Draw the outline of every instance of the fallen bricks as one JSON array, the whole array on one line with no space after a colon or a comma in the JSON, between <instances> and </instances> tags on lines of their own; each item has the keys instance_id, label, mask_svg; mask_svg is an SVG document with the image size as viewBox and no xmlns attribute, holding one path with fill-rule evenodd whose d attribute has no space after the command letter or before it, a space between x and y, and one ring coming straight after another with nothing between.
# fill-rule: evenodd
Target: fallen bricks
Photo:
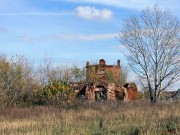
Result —
<instances>
[{"instance_id":1,"label":"fallen bricks","mask_svg":"<svg viewBox=\"0 0 180 135\"><path fill-rule=\"evenodd\" d=\"M104 100L108 100L112 101L117 100L121 100L125 101L136 100L137 98L137 87L135 83L128 83L123 86L115 84L116 83L110 83L106 84L101 82L99 83L93 83L75 84L71 85L71 86L74 90L76 94L76 98L85 99L91 101Z\"/></svg>"}]
</instances>

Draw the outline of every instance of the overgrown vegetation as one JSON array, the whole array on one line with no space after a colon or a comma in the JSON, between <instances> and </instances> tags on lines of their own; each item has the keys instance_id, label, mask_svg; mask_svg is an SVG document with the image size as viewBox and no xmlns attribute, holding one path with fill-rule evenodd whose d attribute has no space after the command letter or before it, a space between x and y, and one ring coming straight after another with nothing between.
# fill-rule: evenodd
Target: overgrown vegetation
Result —
<instances>
[{"instance_id":1,"label":"overgrown vegetation","mask_svg":"<svg viewBox=\"0 0 180 135\"><path fill-rule=\"evenodd\" d=\"M67 108L59 106L40 106L25 108L10 108L0 109L0 134L27 134L32 135L36 134L61 135L68 135L72 134L79 135L180 135L180 110L177 108L180 108L180 104L176 103L170 104L159 104L159 103L152 105L151 103L139 101L131 103L117 102L94 102L96 103L80 102L76 101L76 102Z\"/></svg>"},{"instance_id":2,"label":"overgrown vegetation","mask_svg":"<svg viewBox=\"0 0 180 135\"><path fill-rule=\"evenodd\" d=\"M71 67L63 66L53 66L52 59L45 58L44 62L40 65L35 67L31 64L28 61L25 57L21 56L14 56L10 58L5 55L0 54L0 105L5 107L10 106L23 106L46 105L58 105L65 106L72 103L75 99L75 92L69 84L72 82L75 83L85 83L86 75L85 68L80 68L76 66ZM119 83L125 83L127 76L127 72L122 69L120 81ZM109 83L114 81L113 76L111 72L107 72L106 77ZM97 81L97 75L95 69L92 69L93 73L92 71L90 78Z\"/></svg>"},{"instance_id":3,"label":"overgrown vegetation","mask_svg":"<svg viewBox=\"0 0 180 135\"><path fill-rule=\"evenodd\" d=\"M68 67L56 66L55 68L49 59L45 59L44 63L35 69L30 63L28 63L27 59L22 56L17 56L9 58L1 53L0 58L0 106L16 106L39 105L63 105L69 102L74 99L74 91L69 87L68 83L72 81L75 82L83 82L85 78L85 69L78 68L77 66L72 67Z\"/></svg>"},{"instance_id":4,"label":"overgrown vegetation","mask_svg":"<svg viewBox=\"0 0 180 135\"><path fill-rule=\"evenodd\" d=\"M124 135L134 135L145 134L150 135L155 134L160 135L171 134L178 135L180 132L180 112L178 108L180 108L180 104L176 103L170 104L162 104L158 103L153 105L144 100L127 103L119 102L102 101L91 103L78 100L78 102L75 98L74 92L68 84L71 82L85 82L85 70L75 66L70 68L68 67L54 67L49 60L45 60L45 63L34 69L30 63L28 63L27 59L21 56L16 56L9 59L4 55L0 55L0 130L0 134L4 135L7 134L50 134L55 135L62 134L74 134L78 135L82 134L93 135L115 135L119 134ZM144 95L139 92L138 99L144 99Z\"/></svg>"}]
</instances>

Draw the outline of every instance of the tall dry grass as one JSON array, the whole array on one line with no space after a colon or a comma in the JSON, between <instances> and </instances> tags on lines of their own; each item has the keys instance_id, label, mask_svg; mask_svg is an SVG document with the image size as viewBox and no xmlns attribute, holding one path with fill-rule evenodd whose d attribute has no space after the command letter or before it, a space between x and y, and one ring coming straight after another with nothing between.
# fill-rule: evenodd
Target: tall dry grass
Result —
<instances>
[{"instance_id":1,"label":"tall dry grass","mask_svg":"<svg viewBox=\"0 0 180 135\"><path fill-rule=\"evenodd\" d=\"M40 106L25 108L5 108L0 110L0 135L15 135L20 134L35 135L112 135L137 135L135 134L150 135L171 134L180 134L180 103L166 104L161 103L153 105L147 102L143 101L138 101L130 103L116 102L103 102L97 103L77 102L73 104L68 108L64 108L56 106ZM169 121L172 128L173 126L173 130L171 133L168 128Z\"/></svg>"}]
</instances>

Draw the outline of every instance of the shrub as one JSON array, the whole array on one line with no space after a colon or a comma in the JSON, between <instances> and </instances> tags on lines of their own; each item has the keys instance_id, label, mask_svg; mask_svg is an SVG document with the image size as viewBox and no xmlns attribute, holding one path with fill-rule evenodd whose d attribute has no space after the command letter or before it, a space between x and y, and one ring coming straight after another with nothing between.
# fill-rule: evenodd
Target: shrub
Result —
<instances>
[{"instance_id":1,"label":"shrub","mask_svg":"<svg viewBox=\"0 0 180 135\"><path fill-rule=\"evenodd\" d=\"M171 135L176 135L178 129L177 126L179 123L180 117L176 118L175 118L169 117L171 118L164 119L159 122L159 126L160 132L162 135L168 135L166 134Z\"/></svg>"},{"instance_id":2,"label":"shrub","mask_svg":"<svg viewBox=\"0 0 180 135\"><path fill-rule=\"evenodd\" d=\"M3 99L4 104L9 105L14 105L23 103L27 101L31 98L30 96L32 95L31 92L33 88L34 85L33 85L35 81L32 75L32 70L30 65L28 64L27 59L26 59L22 56L17 56L13 57L9 60L3 55L1 55L0 58L0 93L1 99Z\"/></svg>"},{"instance_id":3,"label":"shrub","mask_svg":"<svg viewBox=\"0 0 180 135\"><path fill-rule=\"evenodd\" d=\"M126 131L126 130L123 129L121 132L121 135L128 135Z\"/></svg>"},{"instance_id":4,"label":"shrub","mask_svg":"<svg viewBox=\"0 0 180 135\"><path fill-rule=\"evenodd\" d=\"M129 135L140 135L140 129L137 127L132 127L130 130L130 131Z\"/></svg>"},{"instance_id":5,"label":"shrub","mask_svg":"<svg viewBox=\"0 0 180 135\"><path fill-rule=\"evenodd\" d=\"M46 100L45 102L48 104L59 104L63 105L61 104L67 102L72 102L70 101L74 100L74 91L70 88L66 82L61 82L63 81L54 80L56 81L50 82L45 86L44 85L43 92L44 97Z\"/></svg>"},{"instance_id":6,"label":"shrub","mask_svg":"<svg viewBox=\"0 0 180 135\"><path fill-rule=\"evenodd\" d=\"M138 92L137 97L137 99L144 99L145 98L143 93L142 92Z\"/></svg>"}]
</instances>

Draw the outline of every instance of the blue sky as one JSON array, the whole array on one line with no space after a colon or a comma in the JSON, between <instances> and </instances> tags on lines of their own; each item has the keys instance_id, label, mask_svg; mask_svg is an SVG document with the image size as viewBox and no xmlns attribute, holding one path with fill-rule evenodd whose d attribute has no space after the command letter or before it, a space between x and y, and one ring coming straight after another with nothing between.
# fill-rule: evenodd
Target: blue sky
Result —
<instances>
[{"instance_id":1,"label":"blue sky","mask_svg":"<svg viewBox=\"0 0 180 135\"><path fill-rule=\"evenodd\" d=\"M180 10L178 6L180 5L179 0L125 0L54 0L0 0L0 52L9 55L7 56L18 55L23 55L31 61L35 62L36 64L42 62L46 55L51 58L55 64L74 65L82 66L85 65L86 61L97 62L100 58L104 58L109 64L115 64L118 58L120 59L122 64L126 65L127 63L124 57L121 53L121 49L120 44L116 37L120 31L122 26L122 20L127 17L139 14L141 10L149 6L152 6L157 3L163 9L169 8L176 16L180 17Z\"/></svg>"}]
</instances>

